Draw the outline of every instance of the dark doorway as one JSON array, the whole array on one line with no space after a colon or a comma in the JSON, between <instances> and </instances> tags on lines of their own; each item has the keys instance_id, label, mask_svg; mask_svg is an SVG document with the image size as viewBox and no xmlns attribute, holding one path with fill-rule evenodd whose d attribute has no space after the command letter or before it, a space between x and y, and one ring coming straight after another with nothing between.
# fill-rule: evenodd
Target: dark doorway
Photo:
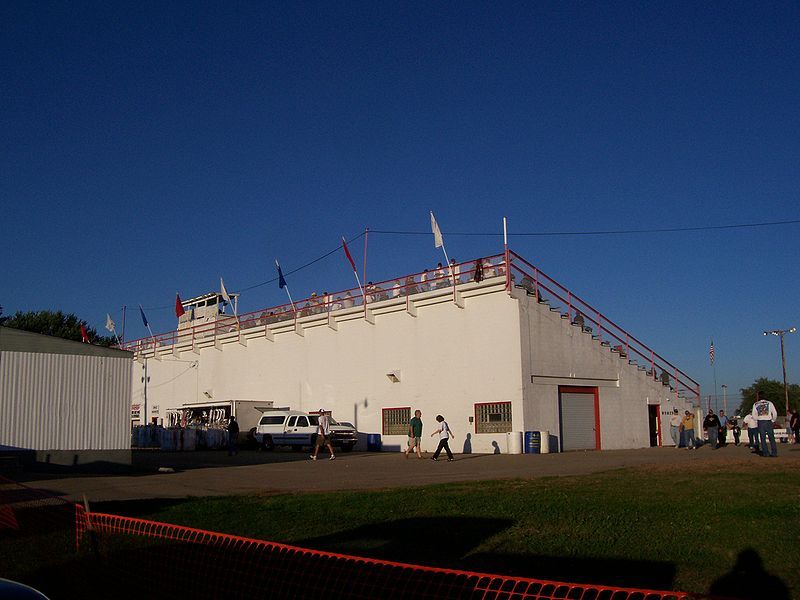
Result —
<instances>
[{"instance_id":1,"label":"dark doorway","mask_svg":"<svg viewBox=\"0 0 800 600\"><path fill-rule=\"evenodd\" d=\"M660 446L660 405L648 405L649 429L650 447L656 447Z\"/></svg>"}]
</instances>

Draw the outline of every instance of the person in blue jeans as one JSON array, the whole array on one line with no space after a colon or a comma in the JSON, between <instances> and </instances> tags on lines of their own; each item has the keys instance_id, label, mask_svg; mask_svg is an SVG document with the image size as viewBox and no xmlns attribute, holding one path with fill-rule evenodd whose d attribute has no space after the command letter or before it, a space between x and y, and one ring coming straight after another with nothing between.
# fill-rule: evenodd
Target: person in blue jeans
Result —
<instances>
[{"instance_id":1,"label":"person in blue jeans","mask_svg":"<svg viewBox=\"0 0 800 600\"><path fill-rule=\"evenodd\" d=\"M773 403L765 399L761 391L757 391L756 401L753 406L751 415L756 419L759 437L761 442L761 456L777 457L778 454L776 441L774 433L774 422L777 418L777 412ZM771 452L768 451L767 442L767 438L769 438Z\"/></svg>"}]
</instances>

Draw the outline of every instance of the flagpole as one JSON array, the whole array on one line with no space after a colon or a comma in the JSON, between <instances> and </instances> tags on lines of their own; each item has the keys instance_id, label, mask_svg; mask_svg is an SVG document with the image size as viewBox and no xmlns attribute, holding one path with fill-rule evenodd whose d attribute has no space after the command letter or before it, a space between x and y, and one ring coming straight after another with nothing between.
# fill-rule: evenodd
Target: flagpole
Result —
<instances>
[{"instance_id":1,"label":"flagpole","mask_svg":"<svg viewBox=\"0 0 800 600\"><path fill-rule=\"evenodd\" d=\"M510 291L511 289L511 280L510 265L507 235L507 218L503 216L503 224L504 246L504 255L506 278L506 289Z\"/></svg>"},{"instance_id":2,"label":"flagpole","mask_svg":"<svg viewBox=\"0 0 800 600\"><path fill-rule=\"evenodd\" d=\"M368 239L369 229L367 226L365 229L364 256L363 257L363 279L365 283L367 280L367 261ZM366 310L367 301L366 297L365 290L359 281L359 283L362 293L362 302ZM356 278L358 278L357 273L356 274Z\"/></svg>"},{"instance_id":3,"label":"flagpole","mask_svg":"<svg viewBox=\"0 0 800 600\"><path fill-rule=\"evenodd\" d=\"M289 300L292 307L293 313L294 311L296 316L297 312L296 308L289 291L288 285L284 280L284 286L283 286L286 290L287 295ZM279 287L280 285L280 279L282 278L282 274L279 263L277 259L275 259L275 263L279 273Z\"/></svg>"},{"instance_id":4,"label":"flagpole","mask_svg":"<svg viewBox=\"0 0 800 600\"><path fill-rule=\"evenodd\" d=\"M359 289L362 293L362 299L364 295L364 290L356 270L355 264L352 258L346 245L346 241L344 237L342 237L342 246L345 252L346 258L348 258L354 273Z\"/></svg>"},{"instance_id":5,"label":"flagpole","mask_svg":"<svg viewBox=\"0 0 800 600\"><path fill-rule=\"evenodd\" d=\"M124 343L125 335L126 314L126 305L123 305L122 310L122 315L123 319L122 320L123 325L122 332L122 339Z\"/></svg>"}]
</instances>

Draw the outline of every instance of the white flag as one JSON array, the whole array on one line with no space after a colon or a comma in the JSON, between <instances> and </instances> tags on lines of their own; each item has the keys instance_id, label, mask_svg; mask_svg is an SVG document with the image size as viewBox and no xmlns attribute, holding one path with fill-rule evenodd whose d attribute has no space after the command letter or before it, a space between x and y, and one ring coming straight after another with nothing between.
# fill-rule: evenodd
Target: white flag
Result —
<instances>
[{"instance_id":1,"label":"white flag","mask_svg":"<svg viewBox=\"0 0 800 600\"><path fill-rule=\"evenodd\" d=\"M431 210L430 214L431 218L431 223L432 231L434 236L434 240L435 248L443 247L443 241L441 232L434 216L433 212Z\"/></svg>"},{"instance_id":2,"label":"white flag","mask_svg":"<svg viewBox=\"0 0 800 600\"><path fill-rule=\"evenodd\" d=\"M113 320L111 319L110 314L107 313L107 318L106 322L105 327L108 331L113 333L115 329L115 324Z\"/></svg>"},{"instance_id":3,"label":"white flag","mask_svg":"<svg viewBox=\"0 0 800 600\"><path fill-rule=\"evenodd\" d=\"M231 302L231 299L225 287L224 282L222 278L220 278L221 295L222 295L223 300L229 303Z\"/></svg>"}]
</instances>

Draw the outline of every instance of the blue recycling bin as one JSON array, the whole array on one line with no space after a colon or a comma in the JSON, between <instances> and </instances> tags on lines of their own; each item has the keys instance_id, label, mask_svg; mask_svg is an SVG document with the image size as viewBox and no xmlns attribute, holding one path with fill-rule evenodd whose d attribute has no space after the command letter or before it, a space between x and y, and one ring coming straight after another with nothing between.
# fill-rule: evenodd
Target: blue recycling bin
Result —
<instances>
[{"instance_id":1,"label":"blue recycling bin","mask_svg":"<svg viewBox=\"0 0 800 600\"><path fill-rule=\"evenodd\" d=\"M381 434L368 434L367 439L367 450L371 452L381 452L382 448Z\"/></svg>"},{"instance_id":2,"label":"blue recycling bin","mask_svg":"<svg viewBox=\"0 0 800 600\"><path fill-rule=\"evenodd\" d=\"M525 431L524 448L524 454L541 454L541 448L542 440L540 431Z\"/></svg>"}]
</instances>

